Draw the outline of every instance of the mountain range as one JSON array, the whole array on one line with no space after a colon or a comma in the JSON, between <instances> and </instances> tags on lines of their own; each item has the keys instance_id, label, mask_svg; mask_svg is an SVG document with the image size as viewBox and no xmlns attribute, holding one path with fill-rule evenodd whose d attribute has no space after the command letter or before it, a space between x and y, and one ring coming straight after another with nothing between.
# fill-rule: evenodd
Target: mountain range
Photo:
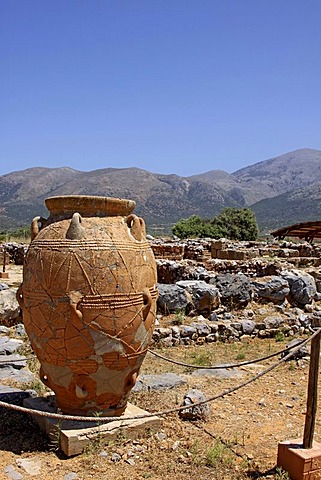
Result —
<instances>
[{"instance_id":1,"label":"mountain range","mask_svg":"<svg viewBox=\"0 0 321 480\"><path fill-rule=\"evenodd\" d=\"M44 199L50 196L74 194L81 195L99 195L132 199L136 201L135 213L145 219L149 232L154 234L169 233L171 224L195 214L205 218L213 218L225 207L250 207L255 213L261 233L267 233L274 229L295 223L321 219L321 150L305 149L297 150L245 167L230 174L222 170L215 170L187 177L183 177L173 174L159 174L134 167L130 168L107 168L83 172L68 167L56 168L35 167L0 176L0 231L12 230L29 224L35 215L49 216L44 204Z\"/></svg>"}]
</instances>

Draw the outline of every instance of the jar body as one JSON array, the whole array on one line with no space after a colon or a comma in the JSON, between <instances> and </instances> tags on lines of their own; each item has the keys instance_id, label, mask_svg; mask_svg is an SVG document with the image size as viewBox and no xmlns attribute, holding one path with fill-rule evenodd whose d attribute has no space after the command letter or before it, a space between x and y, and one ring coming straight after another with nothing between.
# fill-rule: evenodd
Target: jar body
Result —
<instances>
[{"instance_id":1,"label":"jar body","mask_svg":"<svg viewBox=\"0 0 321 480\"><path fill-rule=\"evenodd\" d=\"M25 327L33 348L41 364L40 379L55 392L57 406L65 413L79 415L90 415L97 411L107 415L119 415L125 410L130 390L134 385L151 339L155 321L157 293L156 265L151 248L146 239L143 220L130 213L133 207L123 209L113 208L112 215L93 207L90 200L104 197L58 197L62 205L51 209L54 213L43 224L38 233L37 228L38 218L33 223L34 237L29 247L25 261L22 287L20 293ZM71 207L62 207L69 202ZM108 199L111 206L114 199ZM81 207L82 200L87 206Z\"/></svg>"}]
</instances>

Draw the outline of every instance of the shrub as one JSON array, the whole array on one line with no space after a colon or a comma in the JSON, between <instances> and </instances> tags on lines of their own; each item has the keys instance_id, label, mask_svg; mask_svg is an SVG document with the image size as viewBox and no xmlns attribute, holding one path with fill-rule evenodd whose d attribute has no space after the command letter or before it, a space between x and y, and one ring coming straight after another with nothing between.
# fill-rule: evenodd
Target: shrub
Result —
<instances>
[{"instance_id":1,"label":"shrub","mask_svg":"<svg viewBox=\"0 0 321 480\"><path fill-rule=\"evenodd\" d=\"M252 210L245 208L225 208L219 215L213 218L213 220L203 219L198 215L194 215L186 219L183 219L176 223L172 228L173 234L183 239L197 237L222 238L226 238L234 240L256 240L258 236L258 228L255 216Z\"/></svg>"}]
</instances>

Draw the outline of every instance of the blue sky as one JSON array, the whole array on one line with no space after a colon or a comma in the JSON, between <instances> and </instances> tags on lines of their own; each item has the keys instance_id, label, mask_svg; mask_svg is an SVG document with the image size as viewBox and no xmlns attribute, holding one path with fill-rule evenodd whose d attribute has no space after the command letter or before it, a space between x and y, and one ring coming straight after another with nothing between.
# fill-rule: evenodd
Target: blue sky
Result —
<instances>
[{"instance_id":1,"label":"blue sky","mask_svg":"<svg viewBox=\"0 0 321 480\"><path fill-rule=\"evenodd\" d=\"M321 148L321 1L315 0L141 0L0 0L0 174L37 166L55 167L66 166L81 170L90 170L109 167L121 168L133 166L160 173L174 173L185 176L216 169L232 172L251 164L300 148Z\"/></svg>"}]
</instances>

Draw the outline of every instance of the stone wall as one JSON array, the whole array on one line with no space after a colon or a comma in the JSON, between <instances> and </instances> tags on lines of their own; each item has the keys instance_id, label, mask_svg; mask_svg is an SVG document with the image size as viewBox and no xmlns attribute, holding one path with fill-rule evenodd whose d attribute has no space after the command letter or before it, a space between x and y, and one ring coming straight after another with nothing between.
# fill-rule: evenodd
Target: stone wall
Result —
<instances>
[{"instance_id":1,"label":"stone wall","mask_svg":"<svg viewBox=\"0 0 321 480\"><path fill-rule=\"evenodd\" d=\"M283 315L267 315L259 322L255 322L253 311L249 310L248 317L239 318L233 315L227 315L212 321L207 320L200 315L187 324L167 326L167 327L156 326L153 336L153 344L162 347L168 347L182 345L213 343L219 341L226 342L245 341L252 338L273 338L277 340L298 335L306 335L311 333L309 328L312 319L315 314L310 314L306 315L301 312L293 312L285 318Z\"/></svg>"},{"instance_id":2,"label":"stone wall","mask_svg":"<svg viewBox=\"0 0 321 480\"><path fill-rule=\"evenodd\" d=\"M200 262L204 262L210 259L229 260L238 260L242 261L260 257L274 257L291 259L300 257L320 259L321 248L318 244L300 243L273 240L272 242L262 241L248 241L238 242L225 239L191 239L187 240L159 239L155 239L151 238L150 241L156 258L164 258L177 260L188 259Z\"/></svg>"}]
</instances>

